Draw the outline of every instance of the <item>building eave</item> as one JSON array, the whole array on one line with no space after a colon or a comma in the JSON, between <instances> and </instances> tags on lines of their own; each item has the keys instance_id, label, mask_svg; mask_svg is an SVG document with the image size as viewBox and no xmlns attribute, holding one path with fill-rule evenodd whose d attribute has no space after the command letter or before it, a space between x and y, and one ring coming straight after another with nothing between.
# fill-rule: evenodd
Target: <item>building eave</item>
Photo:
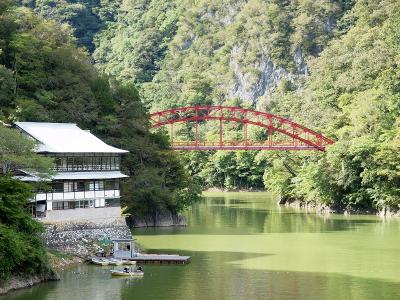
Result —
<instances>
[{"instance_id":1,"label":"building eave","mask_svg":"<svg viewBox=\"0 0 400 300\"><path fill-rule=\"evenodd\" d=\"M30 174L24 171L27 175L18 176L14 176L14 178L18 179L25 182L39 182L43 181L46 182L58 180L90 180L113 179L120 179L127 178L130 177L124 174L119 171L111 171L105 172L107 171L95 172L64 172L53 174L46 178L42 178L34 174Z\"/></svg>"}]
</instances>

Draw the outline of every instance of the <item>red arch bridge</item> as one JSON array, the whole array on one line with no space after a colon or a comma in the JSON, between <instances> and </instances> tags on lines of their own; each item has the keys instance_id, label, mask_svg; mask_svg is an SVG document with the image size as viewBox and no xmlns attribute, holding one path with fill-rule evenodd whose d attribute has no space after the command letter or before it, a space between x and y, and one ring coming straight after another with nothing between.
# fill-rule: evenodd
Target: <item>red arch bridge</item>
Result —
<instances>
[{"instance_id":1,"label":"red arch bridge","mask_svg":"<svg viewBox=\"0 0 400 300\"><path fill-rule=\"evenodd\" d=\"M169 109L150 114L151 129L163 126L170 126L170 135L171 145L174 150L314 150L325 151L326 146L333 143L333 141L310 129L295 122L279 116L263 112L236 107L222 106L192 106ZM219 121L219 141L213 142L200 141L199 136L198 123L209 120ZM194 122L195 141L174 141L174 123L187 123ZM223 131L225 122L236 122L242 124L243 132L243 141L227 141L223 140ZM247 129L248 125L252 125L265 128L267 132L267 137L265 141L252 141L248 139Z\"/></svg>"}]
</instances>

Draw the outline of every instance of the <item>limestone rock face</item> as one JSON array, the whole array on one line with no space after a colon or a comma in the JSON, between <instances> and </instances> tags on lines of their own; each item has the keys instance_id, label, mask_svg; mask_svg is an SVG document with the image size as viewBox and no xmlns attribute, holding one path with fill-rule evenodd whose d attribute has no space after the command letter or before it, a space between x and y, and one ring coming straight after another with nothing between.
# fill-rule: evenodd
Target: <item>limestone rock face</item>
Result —
<instances>
[{"instance_id":1,"label":"limestone rock face","mask_svg":"<svg viewBox=\"0 0 400 300\"><path fill-rule=\"evenodd\" d=\"M256 60L252 66L243 66L240 62L243 58L244 52L240 46L237 45L232 48L229 65L234 75L234 80L227 92L229 98L237 98L249 101L259 107L269 103L270 96L282 80L290 81L294 85L298 84L299 79L307 75L308 70L300 47L297 47L293 58L296 69L291 71L275 65L269 56L267 50L264 50L262 55Z\"/></svg>"}]
</instances>

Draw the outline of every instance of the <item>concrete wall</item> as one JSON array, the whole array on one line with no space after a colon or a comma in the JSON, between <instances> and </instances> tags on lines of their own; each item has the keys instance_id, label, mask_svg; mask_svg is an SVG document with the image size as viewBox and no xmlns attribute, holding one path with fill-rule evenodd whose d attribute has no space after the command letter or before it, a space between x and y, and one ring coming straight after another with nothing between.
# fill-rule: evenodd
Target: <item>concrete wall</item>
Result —
<instances>
[{"instance_id":1,"label":"concrete wall","mask_svg":"<svg viewBox=\"0 0 400 300\"><path fill-rule=\"evenodd\" d=\"M87 222L106 223L114 221L112 220L120 219L121 215L121 207L101 207L99 208L80 208L64 210L56 210L46 211L46 217L40 219L43 223L47 224L69 222Z\"/></svg>"}]
</instances>

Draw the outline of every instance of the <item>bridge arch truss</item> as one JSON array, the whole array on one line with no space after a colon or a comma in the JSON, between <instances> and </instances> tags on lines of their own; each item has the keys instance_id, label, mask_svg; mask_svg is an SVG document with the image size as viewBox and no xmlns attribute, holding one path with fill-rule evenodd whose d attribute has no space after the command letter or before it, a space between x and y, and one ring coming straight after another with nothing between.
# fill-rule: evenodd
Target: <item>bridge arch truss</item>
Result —
<instances>
[{"instance_id":1,"label":"bridge arch truss","mask_svg":"<svg viewBox=\"0 0 400 300\"><path fill-rule=\"evenodd\" d=\"M325 151L326 146L333 144L332 140L302 125L277 115L267 113L243 108L226 106L190 106L164 110L150 114L150 127L155 128L163 126L170 126L170 133L171 145L174 150L314 150ZM219 121L219 141L213 142L200 141L198 131L198 123L209 120ZM187 123L194 122L195 126L195 141L174 141L173 125L176 123ZM234 122L241 123L243 128L243 141L224 141L223 136L224 122ZM268 138L264 141L252 141L248 140L247 128L249 124L267 129Z\"/></svg>"}]
</instances>

